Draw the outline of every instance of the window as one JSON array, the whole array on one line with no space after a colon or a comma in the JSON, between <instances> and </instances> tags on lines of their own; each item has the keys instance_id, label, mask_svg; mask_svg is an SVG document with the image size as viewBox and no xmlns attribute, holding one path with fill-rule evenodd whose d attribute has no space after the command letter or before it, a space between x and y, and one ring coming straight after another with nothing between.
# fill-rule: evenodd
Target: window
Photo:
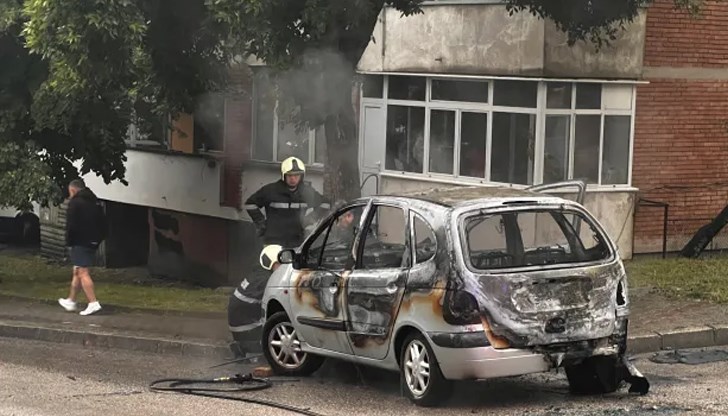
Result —
<instances>
[{"instance_id":1,"label":"window","mask_svg":"<svg viewBox=\"0 0 728 416\"><path fill-rule=\"evenodd\" d=\"M461 143L460 160L460 166L459 175L464 176L478 178L486 178L486 149L487 135L488 115L484 113L466 112L461 112L461 124L460 139Z\"/></svg>"},{"instance_id":2,"label":"window","mask_svg":"<svg viewBox=\"0 0 728 416\"><path fill-rule=\"evenodd\" d=\"M426 78L411 76L390 76L389 81L388 98L396 100L411 100L424 101L425 99L426 87Z\"/></svg>"},{"instance_id":3,"label":"window","mask_svg":"<svg viewBox=\"0 0 728 416\"><path fill-rule=\"evenodd\" d=\"M279 114L279 109L274 82L266 70L257 70L254 75L254 138L252 146L253 159L261 161L279 162L290 156L298 157L306 164L322 164L325 159L325 138L323 126L313 130L297 126L296 122L289 115Z\"/></svg>"},{"instance_id":4,"label":"window","mask_svg":"<svg viewBox=\"0 0 728 416\"><path fill-rule=\"evenodd\" d=\"M570 165L569 153L571 117L559 115L551 115L546 116L544 157L543 164L543 183L550 183L564 181L569 177L569 163Z\"/></svg>"},{"instance_id":5,"label":"window","mask_svg":"<svg viewBox=\"0 0 728 416\"><path fill-rule=\"evenodd\" d=\"M533 184L535 130L536 128L536 116L531 114L503 113L494 113L493 118L492 148L491 157L491 179L496 182L523 184Z\"/></svg>"},{"instance_id":6,"label":"window","mask_svg":"<svg viewBox=\"0 0 728 416\"><path fill-rule=\"evenodd\" d=\"M452 175L454 171L455 133L455 123L456 113L453 111L437 110L432 110L431 114L430 127L429 171L433 173L449 174Z\"/></svg>"},{"instance_id":7,"label":"window","mask_svg":"<svg viewBox=\"0 0 728 416\"><path fill-rule=\"evenodd\" d=\"M481 81L462 81L444 80L432 79L432 101L458 101L465 102L488 103L489 83Z\"/></svg>"},{"instance_id":8,"label":"window","mask_svg":"<svg viewBox=\"0 0 728 416\"><path fill-rule=\"evenodd\" d=\"M437 242L436 237L431 227L427 223L427 222L418 215L414 213L414 223L413 221L415 248L415 260L416 264L421 264L431 259L435 256L437 248Z\"/></svg>"},{"instance_id":9,"label":"window","mask_svg":"<svg viewBox=\"0 0 728 416\"><path fill-rule=\"evenodd\" d=\"M127 146L134 148L150 148L167 149L169 145L169 120L165 117L154 118L151 122L141 125L132 124L128 127L126 141Z\"/></svg>"},{"instance_id":10,"label":"window","mask_svg":"<svg viewBox=\"0 0 728 416\"><path fill-rule=\"evenodd\" d=\"M343 270L350 266L348 262L351 258L352 249L358 233L358 226L365 206L356 206L342 211L319 230L317 234L305 249L306 267L314 269L323 267L327 269L336 270Z\"/></svg>"},{"instance_id":11,"label":"window","mask_svg":"<svg viewBox=\"0 0 728 416\"><path fill-rule=\"evenodd\" d=\"M404 209L396 207L379 205L374 207L374 213L364 233L361 263L361 267L365 269L375 269L408 267L409 260L407 245L407 223Z\"/></svg>"},{"instance_id":12,"label":"window","mask_svg":"<svg viewBox=\"0 0 728 416\"><path fill-rule=\"evenodd\" d=\"M598 261L609 258L610 251L603 236L597 232L592 223L580 214L575 212L558 210L525 210L492 215L480 214L468 218L465 222L466 250L471 263L474 268L483 270L516 267L541 266ZM574 217L579 218L581 232L577 233L570 220Z\"/></svg>"},{"instance_id":13,"label":"window","mask_svg":"<svg viewBox=\"0 0 728 416\"><path fill-rule=\"evenodd\" d=\"M582 179L594 185L620 186L630 184L634 87L628 84L608 83L527 81L523 80L434 78L408 76L381 76L384 98L372 91L379 91L379 78L373 78L368 87L366 77L362 91L362 100L376 99L372 106L386 105L386 132L383 145L384 170L406 175L457 178L465 182L498 183L525 185ZM368 131L376 131L380 126L372 125ZM379 123L379 119L373 117L371 123Z\"/></svg>"},{"instance_id":14,"label":"window","mask_svg":"<svg viewBox=\"0 0 728 416\"><path fill-rule=\"evenodd\" d=\"M390 170L423 173L424 146L425 108L390 105L387 110L386 161L386 169Z\"/></svg>"},{"instance_id":15,"label":"window","mask_svg":"<svg viewBox=\"0 0 728 416\"><path fill-rule=\"evenodd\" d=\"M364 75L363 80L362 93L364 97L371 98L383 98L383 87L384 77L375 75Z\"/></svg>"},{"instance_id":16,"label":"window","mask_svg":"<svg viewBox=\"0 0 728 416\"><path fill-rule=\"evenodd\" d=\"M627 85L588 83L546 83L547 101L544 141L543 168L543 182L547 183L570 179L583 179L592 184L611 185L629 185L633 108L632 108L633 87Z\"/></svg>"},{"instance_id":17,"label":"window","mask_svg":"<svg viewBox=\"0 0 728 416\"><path fill-rule=\"evenodd\" d=\"M538 82L518 81L496 81L494 85L494 105L499 106L515 107L536 108L537 102L538 86Z\"/></svg>"}]
</instances>

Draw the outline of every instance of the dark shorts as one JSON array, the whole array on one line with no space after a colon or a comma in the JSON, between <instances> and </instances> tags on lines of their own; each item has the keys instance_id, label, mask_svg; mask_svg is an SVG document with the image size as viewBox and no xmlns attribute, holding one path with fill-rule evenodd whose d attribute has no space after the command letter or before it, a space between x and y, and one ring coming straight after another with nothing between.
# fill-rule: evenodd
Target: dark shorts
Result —
<instances>
[{"instance_id":1,"label":"dark shorts","mask_svg":"<svg viewBox=\"0 0 728 416\"><path fill-rule=\"evenodd\" d=\"M86 268L91 267L95 265L96 255L97 248L93 247L77 246L72 246L70 249L70 259L74 267L81 267Z\"/></svg>"}]
</instances>

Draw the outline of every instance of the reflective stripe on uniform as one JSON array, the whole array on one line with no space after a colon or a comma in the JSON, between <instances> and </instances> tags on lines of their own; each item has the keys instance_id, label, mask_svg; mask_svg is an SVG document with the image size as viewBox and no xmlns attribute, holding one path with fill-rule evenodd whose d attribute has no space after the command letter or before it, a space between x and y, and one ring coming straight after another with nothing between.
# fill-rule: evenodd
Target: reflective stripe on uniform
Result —
<instances>
[{"instance_id":1,"label":"reflective stripe on uniform","mask_svg":"<svg viewBox=\"0 0 728 416\"><path fill-rule=\"evenodd\" d=\"M320 208L323 209L330 209L330 204L328 203L322 203L321 205L320 203Z\"/></svg>"},{"instance_id":2,"label":"reflective stripe on uniform","mask_svg":"<svg viewBox=\"0 0 728 416\"><path fill-rule=\"evenodd\" d=\"M250 324L243 325L237 326L229 326L229 330L232 332L245 332L250 331L256 328L261 326L263 324L263 320L258 320L260 321Z\"/></svg>"},{"instance_id":3,"label":"reflective stripe on uniform","mask_svg":"<svg viewBox=\"0 0 728 416\"><path fill-rule=\"evenodd\" d=\"M259 207L257 205L253 204L248 204L244 205L244 207L245 210L250 210L259 209Z\"/></svg>"},{"instance_id":4,"label":"reflective stripe on uniform","mask_svg":"<svg viewBox=\"0 0 728 416\"><path fill-rule=\"evenodd\" d=\"M306 208L308 204L304 203L286 203L276 202L272 202L268 205L273 208L282 209L297 209Z\"/></svg>"},{"instance_id":5,"label":"reflective stripe on uniform","mask_svg":"<svg viewBox=\"0 0 728 416\"><path fill-rule=\"evenodd\" d=\"M253 298L248 297L239 292L237 288L234 292L234 296L238 299L244 302L249 303L260 303L260 301Z\"/></svg>"}]
</instances>

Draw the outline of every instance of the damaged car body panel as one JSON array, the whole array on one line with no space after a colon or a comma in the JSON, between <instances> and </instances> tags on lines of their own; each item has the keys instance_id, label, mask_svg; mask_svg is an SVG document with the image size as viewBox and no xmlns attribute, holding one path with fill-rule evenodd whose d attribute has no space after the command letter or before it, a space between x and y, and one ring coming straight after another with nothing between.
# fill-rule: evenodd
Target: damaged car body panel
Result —
<instances>
[{"instance_id":1,"label":"damaged car body panel","mask_svg":"<svg viewBox=\"0 0 728 416\"><path fill-rule=\"evenodd\" d=\"M270 281L263 307L279 300L296 330L302 352L338 358L405 372L408 349L427 344L427 353L435 356L438 370L445 380L473 380L527 374L565 366L570 385L610 392L623 380L632 384L632 391L646 393L650 383L625 359L629 309L626 274L614 243L601 226L579 203L534 192L507 188L471 188L422 191L408 195L364 197L338 210L320 224L299 249L291 251L292 264Z\"/></svg>"}]
</instances>

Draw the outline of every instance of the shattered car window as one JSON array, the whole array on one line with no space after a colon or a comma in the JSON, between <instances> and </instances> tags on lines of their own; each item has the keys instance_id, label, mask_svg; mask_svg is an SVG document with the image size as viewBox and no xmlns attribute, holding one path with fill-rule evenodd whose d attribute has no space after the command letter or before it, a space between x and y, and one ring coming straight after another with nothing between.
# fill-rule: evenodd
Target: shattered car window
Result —
<instances>
[{"instance_id":1,"label":"shattered car window","mask_svg":"<svg viewBox=\"0 0 728 416\"><path fill-rule=\"evenodd\" d=\"M304 249L306 253L306 263L309 268L319 268L323 267L327 269L338 270L342 270L346 267L346 263L350 256L354 242L358 233L358 225L365 206L357 206L342 211L332 220L327 223L319 232L308 247Z\"/></svg>"},{"instance_id":2,"label":"shattered car window","mask_svg":"<svg viewBox=\"0 0 728 416\"><path fill-rule=\"evenodd\" d=\"M375 206L374 214L366 229L364 236L363 245L361 267L365 269L398 268L408 266L407 231L406 215L402 208L388 206Z\"/></svg>"},{"instance_id":3,"label":"shattered car window","mask_svg":"<svg viewBox=\"0 0 728 416\"><path fill-rule=\"evenodd\" d=\"M465 221L466 250L472 266L477 269L492 269L552 265L598 261L610 257L610 251L603 236L599 233L588 219L577 213L558 210L529 210L490 214L482 214L470 217ZM579 217L579 233L574 227L574 217Z\"/></svg>"},{"instance_id":4,"label":"shattered car window","mask_svg":"<svg viewBox=\"0 0 728 416\"><path fill-rule=\"evenodd\" d=\"M432 229L425 220L418 215L414 214L414 221L415 249L416 263L418 264L423 263L431 259L435 255L437 246L436 237Z\"/></svg>"}]
</instances>

